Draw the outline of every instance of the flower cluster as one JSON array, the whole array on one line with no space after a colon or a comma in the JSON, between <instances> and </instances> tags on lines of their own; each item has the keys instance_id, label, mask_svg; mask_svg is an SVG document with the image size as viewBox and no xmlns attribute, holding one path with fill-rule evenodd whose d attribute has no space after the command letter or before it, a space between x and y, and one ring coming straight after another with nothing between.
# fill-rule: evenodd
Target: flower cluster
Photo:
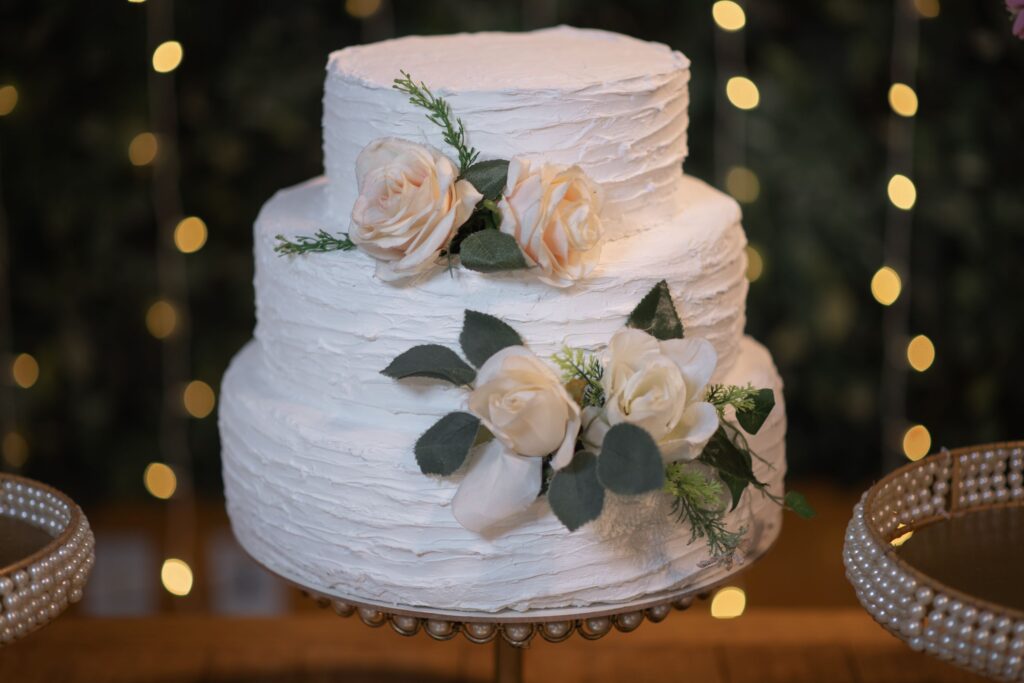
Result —
<instances>
[{"instance_id":1,"label":"flower cluster","mask_svg":"<svg viewBox=\"0 0 1024 683\"><path fill-rule=\"evenodd\" d=\"M481 273L531 268L545 284L565 288L592 272L598 261L602 236L603 190L578 167L538 163L522 158L477 161L480 152L468 146L462 121L453 118L448 103L404 73L394 87L409 96L411 104L426 109L429 120L442 128L444 140L458 152L458 164L433 147L395 138L380 138L369 143L357 157L356 170L359 194L352 211L350 232L341 239L323 232L323 238L298 236L293 242L280 235L276 249L281 255L360 248L378 260L377 276L386 281L418 276L458 257L463 266Z\"/></svg>"},{"instance_id":2,"label":"flower cluster","mask_svg":"<svg viewBox=\"0 0 1024 683\"><path fill-rule=\"evenodd\" d=\"M729 561L745 531L726 529L724 518L750 486L801 514L810 511L802 497L793 492L780 499L753 475L752 454L744 434L756 434L775 406L773 390L709 384L717 363L717 353L707 340L686 338L667 285L663 280L636 307L624 328L613 335L601 354L570 348L552 358L556 368L529 350L517 332L494 316L467 310L459 341L466 360L442 345L419 345L399 355L382 373L392 378L427 377L470 388L465 410L447 414L417 440L414 453L423 473L444 476L465 472L452 503L453 516L467 529L483 533L530 506L543 494L560 521L572 532L600 516L607 493L628 496L660 492L673 498L673 510L691 527L693 540L704 539L714 559ZM727 419L727 407L738 426Z\"/></svg>"}]
</instances>

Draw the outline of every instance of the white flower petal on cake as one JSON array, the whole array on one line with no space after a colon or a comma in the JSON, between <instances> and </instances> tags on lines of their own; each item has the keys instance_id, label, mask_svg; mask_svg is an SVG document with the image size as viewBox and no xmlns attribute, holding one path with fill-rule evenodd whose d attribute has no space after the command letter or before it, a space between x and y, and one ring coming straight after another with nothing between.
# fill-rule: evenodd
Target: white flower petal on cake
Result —
<instances>
[{"instance_id":1,"label":"white flower petal on cake","mask_svg":"<svg viewBox=\"0 0 1024 683\"><path fill-rule=\"evenodd\" d=\"M660 342L661 352L672 359L679 367L685 379L687 386L687 392L691 401L701 396L717 365L718 358L714 346L704 338L688 338L677 340L668 340Z\"/></svg>"},{"instance_id":2,"label":"white flower petal on cake","mask_svg":"<svg viewBox=\"0 0 1024 683\"><path fill-rule=\"evenodd\" d=\"M492 440L475 455L468 471L452 501L452 512L457 521L464 527L472 531L481 532L530 506L539 495L543 462L541 458L515 455L498 440Z\"/></svg>"},{"instance_id":3,"label":"white flower petal on cake","mask_svg":"<svg viewBox=\"0 0 1024 683\"><path fill-rule=\"evenodd\" d=\"M701 454L705 446L718 428L719 422L717 410L712 404L705 402L697 402L689 405L684 413L676 432L681 435L675 439L672 434L660 444L663 457L666 463L678 460L694 460Z\"/></svg>"}]
</instances>

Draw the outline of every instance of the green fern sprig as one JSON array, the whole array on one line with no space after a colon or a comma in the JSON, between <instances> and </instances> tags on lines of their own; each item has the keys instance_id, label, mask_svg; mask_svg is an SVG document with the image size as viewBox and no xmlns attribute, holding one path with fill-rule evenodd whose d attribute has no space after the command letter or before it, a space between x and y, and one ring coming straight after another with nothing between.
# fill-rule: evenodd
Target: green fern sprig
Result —
<instances>
[{"instance_id":1,"label":"green fern sprig","mask_svg":"<svg viewBox=\"0 0 1024 683\"><path fill-rule=\"evenodd\" d=\"M690 544L704 538L711 555L717 561L730 562L746 532L745 527L736 532L728 530L724 522L725 510L721 505L722 496L726 493L720 479L706 476L698 470L681 463L672 463L667 467L665 489L673 498L673 512L681 522L688 522L691 527Z\"/></svg>"},{"instance_id":2,"label":"green fern sprig","mask_svg":"<svg viewBox=\"0 0 1024 683\"><path fill-rule=\"evenodd\" d=\"M410 103L427 110L427 119L442 128L444 141L457 151L459 159L460 173L466 171L478 158L479 152L468 144L464 124L460 118L453 118L451 107L444 98L434 95L425 83L414 81L408 72L401 70L402 78L395 78L392 85L395 89L408 95Z\"/></svg>"},{"instance_id":3,"label":"green fern sprig","mask_svg":"<svg viewBox=\"0 0 1024 683\"><path fill-rule=\"evenodd\" d=\"M582 380L585 384L582 397L582 407L594 406L599 407L603 406L605 402L604 388L601 382L603 375L603 367L596 355L590 354L583 349L565 346L561 352L555 354L552 359L562 372L562 380L567 383L576 380Z\"/></svg>"},{"instance_id":4,"label":"green fern sprig","mask_svg":"<svg viewBox=\"0 0 1024 683\"><path fill-rule=\"evenodd\" d=\"M350 239L348 233L340 233L340 238L320 229L313 236L305 235L296 236L293 241L280 234L275 236L279 243L274 247L274 251L280 255L296 255L316 252L318 253L336 251L349 251L355 249L357 245Z\"/></svg>"},{"instance_id":5,"label":"green fern sprig","mask_svg":"<svg viewBox=\"0 0 1024 683\"><path fill-rule=\"evenodd\" d=\"M707 387L705 400L715 406L721 418L724 414L725 406L732 405L738 412L755 410L755 398L759 390L754 388L751 384L745 386L714 384Z\"/></svg>"}]
</instances>

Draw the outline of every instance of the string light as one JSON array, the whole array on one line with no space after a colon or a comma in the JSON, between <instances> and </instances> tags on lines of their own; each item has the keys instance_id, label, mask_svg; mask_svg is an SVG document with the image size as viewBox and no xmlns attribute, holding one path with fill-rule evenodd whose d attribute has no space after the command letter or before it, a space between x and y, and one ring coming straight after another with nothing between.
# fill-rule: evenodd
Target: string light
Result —
<instances>
[{"instance_id":1,"label":"string light","mask_svg":"<svg viewBox=\"0 0 1024 683\"><path fill-rule=\"evenodd\" d=\"M203 220L195 216L190 216L181 220L175 228L173 238L176 246L181 253L190 254L199 251L204 245L207 239L207 227Z\"/></svg>"},{"instance_id":2,"label":"string light","mask_svg":"<svg viewBox=\"0 0 1024 683\"><path fill-rule=\"evenodd\" d=\"M915 115L918 109L918 98L916 93L913 88L903 83L894 83L890 88L888 94L888 99L891 109L897 114L904 117L911 117Z\"/></svg>"},{"instance_id":3,"label":"string light","mask_svg":"<svg viewBox=\"0 0 1024 683\"><path fill-rule=\"evenodd\" d=\"M749 282L755 282L763 275L764 267L763 257L757 248L752 245L747 245L746 250L748 263L747 264L746 277Z\"/></svg>"},{"instance_id":4,"label":"string light","mask_svg":"<svg viewBox=\"0 0 1024 683\"><path fill-rule=\"evenodd\" d=\"M170 302L163 300L158 300L151 305L147 311L145 320L147 329L152 336L158 339L164 339L170 336L174 332L177 327L177 320L178 316L175 308Z\"/></svg>"},{"instance_id":5,"label":"string light","mask_svg":"<svg viewBox=\"0 0 1024 683\"><path fill-rule=\"evenodd\" d=\"M888 266L883 266L876 271L871 281L871 292L874 298L882 305L889 306L893 304L899 297L902 289L902 283L899 274L892 268Z\"/></svg>"},{"instance_id":6,"label":"string light","mask_svg":"<svg viewBox=\"0 0 1024 683\"><path fill-rule=\"evenodd\" d=\"M889 199L893 205L902 210L910 210L914 205L916 201L916 188L914 184L907 176L898 173L893 175L888 184L887 190Z\"/></svg>"},{"instance_id":7,"label":"string light","mask_svg":"<svg viewBox=\"0 0 1024 683\"><path fill-rule=\"evenodd\" d=\"M2 443L2 453L4 462L11 467L17 469L23 466L28 459L29 451L28 444L25 438L17 432L11 431L4 436Z\"/></svg>"},{"instance_id":8,"label":"string light","mask_svg":"<svg viewBox=\"0 0 1024 683\"><path fill-rule=\"evenodd\" d=\"M928 454L931 448L931 437L930 433L926 427L922 425L914 425L905 432L903 439L903 450L906 457L912 461L916 461Z\"/></svg>"},{"instance_id":9,"label":"string light","mask_svg":"<svg viewBox=\"0 0 1024 683\"><path fill-rule=\"evenodd\" d=\"M755 83L748 78L741 76L734 76L727 81L726 88L726 95L731 104L741 110L751 110L758 106L760 98L759 91Z\"/></svg>"},{"instance_id":10,"label":"string light","mask_svg":"<svg viewBox=\"0 0 1024 683\"><path fill-rule=\"evenodd\" d=\"M939 0L914 0L913 2L915 10L922 18L931 19L936 18L940 12L940 5Z\"/></svg>"},{"instance_id":11,"label":"string light","mask_svg":"<svg viewBox=\"0 0 1024 683\"><path fill-rule=\"evenodd\" d=\"M756 201L760 193L760 184L758 176L749 168L742 166L733 166L728 170L725 180L726 189L737 201L750 204Z\"/></svg>"},{"instance_id":12,"label":"string light","mask_svg":"<svg viewBox=\"0 0 1024 683\"><path fill-rule=\"evenodd\" d=\"M720 29L727 31L737 31L743 28L746 23L746 16L742 7L737 3L731 0L719 0L712 5L712 15L715 22Z\"/></svg>"},{"instance_id":13,"label":"string light","mask_svg":"<svg viewBox=\"0 0 1024 683\"><path fill-rule=\"evenodd\" d=\"M719 590L713 597L710 609L712 617L719 619L730 619L738 617L742 615L745 609L746 603L746 597L745 592L741 588L733 586L728 586Z\"/></svg>"},{"instance_id":14,"label":"string light","mask_svg":"<svg viewBox=\"0 0 1024 683\"><path fill-rule=\"evenodd\" d=\"M145 2L145 0L126 0L130 3L135 4L141 4Z\"/></svg>"},{"instance_id":15,"label":"string light","mask_svg":"<svg viewBox=\"0 0 1024 683\"><path fill-rule=\"evenodd\" d=\"M182 397L184 407L188 414L195 418L200 419L207 417L214 409L216 402L214 391L208 384L200 380L194 380L189 382L184 391Z\"/></svg>"},{"instance_id":16,"label":"string light","mask_svg":"<svg viewBox=\"0 0 1024 683\"><path fill-rule=\"evenodd\" d=\"M5 85L0 88L0 116L5 116L13 112L18 102L19 96L18 92L15 86L11 85Z\"/></svg>"},{"instance_id":17,"label":"string light","mask_svg":"<svg viewBox=\"0 0 1024 683\"><path fill-rule=\"evenodd\" d=\"M380 9L382 4L381 0L346 0L345 5L345 9L348 14L355 18L362 19L368 18L377 13Z\"/></svg>"},{"instance_id":18,"label":"string light","mask_svg":"<svg viewBox=\"0 0 1024 683\"><path fill-rule=\"evenodd\" d=\"M908 530L908 531L896 538L895 538L890 542L892 547L899 547L903 545L908 540L913 536L913 530ZM897 529L906 527L906 525L902 523L897 524Z\"/></svg>"},{"instance_id":19,"label":"string light","mask_svg":"<svg viewBox=\"0 0 1024 683\"><path fill-rule=\"evenodd\" d=\"M919 372L923 372L929 369L932 365L935 359L935 347L931 340L925 335L918 335L911 340L907 347L907 356L908 362L913 369Z\"/></svg>"},{"instance_id":20,"label":"string light","mask_svg":"<svg viewBox=\"0 0 1024 683\"><path fill-rule=\"evenodd\" d=\"M169 558L164 561L161 571L161 581L165 589L173 595L181 597L186 596L190 593L193 585L193 573L191 568L185 561L175 558Z\"/></svg>"},{"instance_id":21,"label":"string light","mask_svg":"<svg viewBox=\"0 0 1024 683\"><path fill-rule=\"evenodd\" d=\"M153 496L159 499L165 500L171 498L174 494L177 487L177 478L172 468L165 464L157 462L153 462L146 467L143 478L146 490Z\"/></svg>"},{"instance_id":22,"label":"string light","mask_svg":"<svg viewBox=\"0 0 1024 683\"><path fill-rule=\"evenodd\" d=\"M30 388L37 382L39 375L39 365L35 358L29 354L22 353L15 357L11 367L11 375L16 385L24 389Z\"/></svg>"},{"instance_id":23,"label":"string light","mask_svg":"<svg viewBox=\"0 0 1024 683\"><path fill-rule=\"evenodd\" d=\"M159 143L157 138L152 132L143 132L135 136L131 141L129 145L128 154L130 162L135 166L144 166L150 164L156 159L159 149Z\"/></svg>"},{"instance_id":24,"label":"string light","mask_svg":"<svg viewBox=\"0 0 1024 683\"><path fill-rule=\"evenodd\" d=\"M154 70L159 73L168 73L174 71L180 64L183 58L183 48L180 42L173 40L169 40L164 42L157 46L153 53L152 60L152 65Z\"/></svg>"}]
</instances>

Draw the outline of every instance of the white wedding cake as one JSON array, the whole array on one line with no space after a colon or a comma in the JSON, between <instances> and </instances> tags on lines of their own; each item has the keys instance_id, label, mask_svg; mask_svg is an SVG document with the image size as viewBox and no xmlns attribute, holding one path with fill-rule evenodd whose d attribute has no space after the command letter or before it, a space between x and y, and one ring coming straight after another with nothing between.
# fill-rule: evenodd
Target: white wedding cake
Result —
<instances>
[{"instance_id":1,"label":"white wedding cake","mask_svg":"<svg viewBox=\"0 0 1024 683\"><path fill-rule=\"evenodd\" d=\"M561 27L539 31L403 38L334 52L328 61L323 115L325 175L279 192L263 207L254 229L257 324L253 340L234 359L223 381L220 420L227 505L235 535L247 551L270 570L316 592L373 604L478 612L595 607L714 584L771 546L781 527L786 420L779 376L766 349L745 335L746 243L737 202L681 170L687 150L689 60L671 48L607 32Z\"/></svg>"}]
</instances>

